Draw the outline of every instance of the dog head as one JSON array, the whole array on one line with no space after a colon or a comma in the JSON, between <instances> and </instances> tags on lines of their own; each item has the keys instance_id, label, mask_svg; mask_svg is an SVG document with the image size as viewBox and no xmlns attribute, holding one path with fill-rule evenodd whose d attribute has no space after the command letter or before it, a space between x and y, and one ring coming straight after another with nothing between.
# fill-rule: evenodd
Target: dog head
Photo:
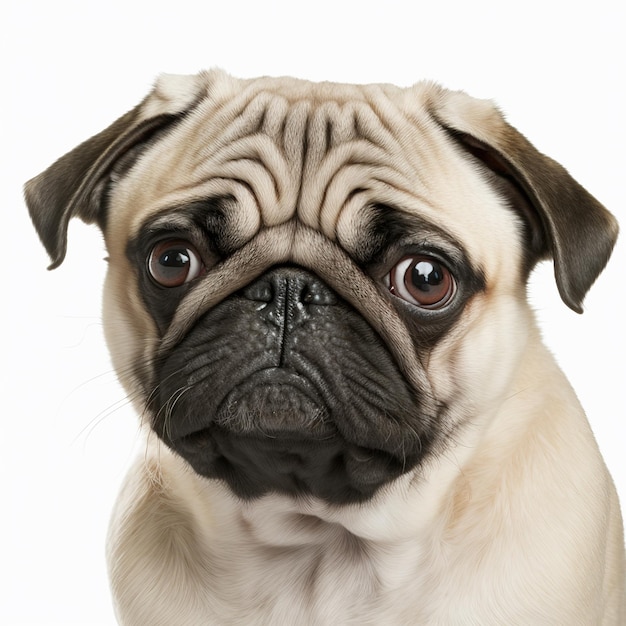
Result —
<instances>
[{"instance_id":1,"label":"dog head","mask_svg":"<svg viewBox=\"0 0 626 626\"><path fill-rule=\"evenodd\" d=\"M157 436L201 476L224 480L240 498L253 498L269 492L314 496L332 503L365 501L396 477L419 468L477 415L490 412L504 398L524 349L530 320L524 289L530 271L540 259L553 258L558 289L566 304L580 312L583 297L608 260L618 231L614 218L555 162L541 154L488 103L424 82L406 90L386 85L315 84L293 79L238 80L216 71L188 77L163 76L145 100L107 129L74 149L26 185L26 199L35 225L55 267L65 258L67 223L74 215L101 227L110 258L105 295L106 336L120 378Z\"/></svg>"}]
</instances>

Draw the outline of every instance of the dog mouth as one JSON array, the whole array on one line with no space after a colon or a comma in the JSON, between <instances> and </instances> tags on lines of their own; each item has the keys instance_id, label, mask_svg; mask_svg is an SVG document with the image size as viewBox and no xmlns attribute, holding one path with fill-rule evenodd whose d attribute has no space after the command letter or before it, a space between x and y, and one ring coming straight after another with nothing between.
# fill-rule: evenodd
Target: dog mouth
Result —
<instances>
[{"instance_id":1,"label":"dog mouth","mask_svg":"<svg viewBox=\"0 0 626 626\"><path fill-rule=\"evenodd\" d=\"M217 478L227 483L235 494L244 499L254 498L270 492L290 494L295 496L312 495L334 503L360 502L371 498L381 485L404 471L406 459L398 454L362 445L352 441L333 415L329 400L319 388L304 375L284 368L271 367L257 371L235 386L222 400L212 418L177 432L166 443L190 464L196 473L207 478Z\"/></svg>"},{"instance_id":2,"label":"dog mouth","mask_svg":"<svg viewBox=\"0 0 626 626\"><path fill-rule=\"evenodd\" d=\"M218 480L228 485L233 494L245 500L255 499L269 493L278 493L298 497L316 497L333 504L367 502L383 486L413 467L430 447L430 433L422 412L404 384L396 384L391 393L386 393L381 381L377 384L359 368L324 371L324 366L335 368L320 349L317 364L304 365L307 359L299 359L300 368L291 363L280 366L256 363L252 360L222 361L210 369L210 376L195 372L177 380L167 374L164 378L170 385L155 414L160 419L152 424L159 437L201 477ZM383 371L384 359L382 351L378 371ZM188 393L176 392L182 388Z\"/></svg>"},{"instance_id":3,"label":"dog mouth","mask_svg":"<svg viewBox=\"0 0 626 626\"><path fill-rule=\"evenodd\" d=\"M237 435L258 435L268 437L274 437L327 439L337 434L337 430L330 419L329 412L323 399L318 391L306 377L295 372L278 367L269 367L261 370L248 377L246 381L234 388L224 399L218 407L214 422L220 428Z\"/></svg>"}]
</instances>

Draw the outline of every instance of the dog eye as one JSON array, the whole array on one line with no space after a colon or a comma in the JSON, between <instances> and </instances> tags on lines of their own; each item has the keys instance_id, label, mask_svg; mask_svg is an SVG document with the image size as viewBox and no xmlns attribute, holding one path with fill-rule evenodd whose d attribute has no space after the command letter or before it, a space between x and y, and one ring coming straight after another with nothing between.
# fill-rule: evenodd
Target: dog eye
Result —
<instances>
[{"instance_id":1,"label":"dog eye","mask_svg":"<svg viewBox=\"0 0 626 626\"><path fill-rule=\"evenodd\" d=\"M177 287L198 277L204 269L200 256L192 245L182 240L166 240L155 245L150 254L148 261L148 268L151 276L159 285L170 288Z\"/></svg>"},{"instance_id":2,"label":"dog eye","mask_svg":"<svg viewBox=\"0 0 626 626\"><path fill-rule=\"evenodd\" d=\"M441 263L432 257L419 255L405 257L394 266L386 278L386 282L391 293L405 301L424 309L441 309L451 300L456 291L456 284L450 271Z\"/></svg>"}]
</instances>

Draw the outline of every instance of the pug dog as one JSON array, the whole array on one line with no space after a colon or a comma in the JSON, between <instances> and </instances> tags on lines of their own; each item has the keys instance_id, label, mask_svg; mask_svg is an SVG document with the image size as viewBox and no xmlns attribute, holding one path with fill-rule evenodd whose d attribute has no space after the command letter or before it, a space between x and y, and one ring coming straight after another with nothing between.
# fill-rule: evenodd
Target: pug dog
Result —
<instances>
[{"instance_id":1,"label":"pug dog","mask_svg":"<svg viewBox=\"0 0 626 626\"><path fill-rule=\"evenodd\" d=\"M192 76L163 75L142 103L25 185L31 218L56 268L64 260L68 221L75 216L101 227L109 256L104 298L105 333L118 376L136 407L145 431L145 450L129 473L111 521L107 555L118 622L129 625L272 624L349 625L616 625L626 623L624 539L617 495L579 401L542 341L526 297L527 276L540 260L552 258L559 292L566 305L580 313L584 296L608 260L618 232L616 220L559 165L536 150L491 103L426 82L409 87L315 83L289 78L237 79L215 69Z\"/></svg>"}]
</instances>

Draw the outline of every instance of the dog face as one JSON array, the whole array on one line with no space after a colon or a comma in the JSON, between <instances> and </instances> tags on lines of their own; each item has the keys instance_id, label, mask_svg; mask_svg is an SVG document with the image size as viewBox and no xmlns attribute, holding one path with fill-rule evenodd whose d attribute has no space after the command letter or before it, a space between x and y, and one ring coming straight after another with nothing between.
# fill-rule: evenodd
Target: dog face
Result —
<instances>
[{"instance_id":1,"label":"dog face","mask_svg":"<svg viewBox=\"0 0 626 626\"><path fill-rule=\"evenodd\" d=\"M272 492L319 498L334 504L366 501L400 475L417 474L463 429L483 430L493 410L511 390L511 380L524 351L530 316L525 300L525 283L536 261L552 256L560 293L571 309L580 310L582 298L607 261L618 231L613 217L558 165L539 153L488 103L426 83L405 90L385 85L358 86L310 83L293 79L236 80L217 71L190 77L165 76L139 106L27 184L27 200L35 225L56 266L64 259L66 226L72 216L101 225L109 254L104 311L107 338L118 374L151 430L201 476L220 479L244 500Z\"/></svg>"}]
</instances>

